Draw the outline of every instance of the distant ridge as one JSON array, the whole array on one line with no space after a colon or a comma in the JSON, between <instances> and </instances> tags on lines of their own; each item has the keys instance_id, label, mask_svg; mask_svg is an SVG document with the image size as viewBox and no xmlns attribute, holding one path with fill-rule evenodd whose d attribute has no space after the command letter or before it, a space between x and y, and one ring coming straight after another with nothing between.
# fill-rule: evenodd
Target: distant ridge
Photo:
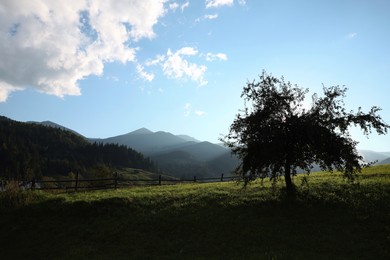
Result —
<instances>
[{"instance_id":1,"label":"distant ridge","mask_svg":"<svg viewBox=\"0 0 390 260\"><path fill-rule=\"evenodd\" d=\"M200 141L190 136L186 135L176 135L179 137L187 141L194 142L200 142Z\"/></svg>"},{"instance_id":2,"label":"distant ridge","mask_svg":"<svg viewBox=\"0 0 390 260\"><path fill-rule=\"evenodd\" d=\"M141 128L129 133L104 139L99 139L99 142L106 143L111 143L125 145L142 153L158 163L159 169L168 174L181 178L192 178L196 176L200 178L205 177L220 177L223 172L226 176L231 174L238 164L240 160L235 156L231 156L231 151L225 147L218 144L214 144L209 142L202 142L194 138L187 135L175 135L171 133L162 131L153 132L146 128Z\"/></svg>"},{"instance_id":3,"label":"distant ridge","mask_svg":"<svg viewBox=\"0 0 390 260\"><path fill-rule=\"evenodd\" d=\"M146 128L141 128L139 129L134 131L129 133L129 134L138 135L149 134L153 134L153 132Z\"/></svg>"},{"instance_id":4,"label":"distant ridge","mask_svg":"<svg viewBox=\"0 0 390 260\"><path fill-rule=\"evenodd\" d=\"M385 160L390 157L390 152L379 152L368 150L359 150L359 154L363 157L364 161L368 163L377 161L376 165L377 164L382 164L382 161Z\"/></svg>"},{"instance_id":5,"label":"distant ridge","mask_svg":"<svg viewBox=\"0 0 390 260\"><path fill-rule=\"evenodd\" d=\"M390 164L390 157L377 163L376 165Z\"/></svg>"},{"instance_id":6,"label":"distant ridge","mask_svg":"<svg viewBox=\"0 0 390 260\"><path fill-rule=\"evenodd\" d=\"M39 122L33 121L29 121L25 123L36 124L49 127L58 128L64 130L69 131L77 135L86 139L86 137L85 137L79 133L71 129L58 124L51 121L45 121Z\"/></svg>"}]
</instances>

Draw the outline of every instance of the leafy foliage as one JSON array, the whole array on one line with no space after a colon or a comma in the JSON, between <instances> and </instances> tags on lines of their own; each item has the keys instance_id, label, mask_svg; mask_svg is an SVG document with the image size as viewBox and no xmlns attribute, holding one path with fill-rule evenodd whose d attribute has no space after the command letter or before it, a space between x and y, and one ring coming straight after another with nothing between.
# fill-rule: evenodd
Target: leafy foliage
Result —
<instances>
[{"instance_id":1,"label":"leafy foliage","mask_svg":"<svg viewBox=\"0 0 390 260\"><path fill-rule=\"evenodd\" d=\"M381 109L375 106L366 114L359 108L357 112L345 110L343 101L347 88L336 86L328 88L324 87L324 97L319 97L316 93L312 97L312 104L310 109L305 109L302 104L309 89L304 89L285 81L283 77L279 79L267 74L263 71L258 82L249 82L244 88L241 96L245 102L245 109L237 115L230 128L230 132L223 141L236 154L243 160L237 171L247 183L258 176L275 178L284 175L288 189L292 188L291 175L295 174L298 167L309 172L313 164L319 164L321 169L331 171L335 169L342 171L351 179L365 166L361 163L362 157L358 155L356 148L357 142L351 139L348 130L349 126L354 125L361 128L366 135L370 133L373 128L379 134L386 134L389 127L377 113Z\"/></svg>"},{"instance_id":2,"label":"leafy foliage","mask_svg":"<svg viewBox=\"0 0 390 260\"><path fill-rule=\"evenodd\" d=\"M24 180L46 176L65 176L72 172L78 171L81 174L93 173L97 169L106 169L100 172L110 172L108 167L127 167L138 168L157 172L157 168L153 161L139 153L125 146L116 144L108 144L90 143L82 137L71 132L57 128L49 127L36 124L25 123L14 121L4 117L0 117L0 177L8 179L20 179Z\"/></svg>"}]
</instances>

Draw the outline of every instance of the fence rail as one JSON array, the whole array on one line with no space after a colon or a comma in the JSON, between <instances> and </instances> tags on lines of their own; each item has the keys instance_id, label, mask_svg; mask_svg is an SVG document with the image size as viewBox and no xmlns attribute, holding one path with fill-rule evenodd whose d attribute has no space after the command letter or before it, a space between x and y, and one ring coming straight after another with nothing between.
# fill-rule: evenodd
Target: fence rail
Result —
<instances>
[{"instance_id":1,"label":"fence rail","mask_svg":"<svg viewBox=\"0 0 390 260\"><path fill-rule=\"evenodd\" d=\"M86 179L80 179L77 173L75 179L61 180L38 180L34 179L30 181L23 181L19 183L19 187L26 189L37 190L71 190L75 191L82 190L92 190L115 189L119 188L145 185L143 186L160 185L170 185L180 183L202 183L221 182L234 180L237 177L229 176L225 176L222 173L220 177L206 178L198 178L195 176L191 179L165 179L160 174L158 179L128 179L119 177L117 173L114 173L114 178ZM0 189L4 189L5 185L2 180L0 184Z\"/></svg>"}]
</instances>

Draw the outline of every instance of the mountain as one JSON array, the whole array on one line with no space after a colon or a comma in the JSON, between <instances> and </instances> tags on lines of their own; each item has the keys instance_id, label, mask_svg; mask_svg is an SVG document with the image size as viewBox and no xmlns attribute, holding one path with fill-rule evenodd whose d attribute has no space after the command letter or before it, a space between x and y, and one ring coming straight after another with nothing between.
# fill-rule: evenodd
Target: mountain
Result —
<instances>
[{"instance_id":1,"label":"mountain","mask_svg":"<svg viewBox=\"0 0 390 260\"><path fill-rule=\"evenodd\" d=\"M175 135L187 141L194 142L200 142L200 141L190 136L186 135Z\"/></svg>"},{"instance_id":2,"label":"mountain","mask_svg":"<svg viewBox=\"0 0 390 260\"><path fill-rule=\"evenodd\" d=\"M0 116L0 140L3 144L0 148L0 175L30 176L34 171L39 175L66 174L70 171L86 171L97 165L108 165L115 167L129 167L157 171L157 167L163 172L179 178L186 178L219 177L223 173L228 177L240 162L237 156L231 154L230 150L220 144L215 144L208 142L202 142L192 137L185 135L175 135L171 133L161 131L155 132L142 128L125 134L103 139L96 139L86 138L72 130L50 121L22 123ZM367 150L358 151L366 162L378 161L377 164L385 164L390 163L390 152L378 152Z\"/></svg>"},{"instance_id":3,"label":"mountain","mask_svg":"<svg viewBox=\"0 0 390 260\"><path fill-rule=\"evenodd\" d=\"M157 132L153 132L145 128L142 128L135 131L126 134L108 138L100 140L104 143L116 143L128 146L136 150L141 152L150 154L164 149L165 148L185 143L188 142L184 139L170 133L161 131Z\"/></svg>"},{"instance_id":4,"label":"mountain","mask_svg":"<svg viewBox=\"0 0 390 260\"><path fill-rule=\"evenodd\" d=\"M386 159L378 162L377 165L390 164L390 157Z\"/></svg>"},{"instance_id":5,"label":"mountain","mask_svg":"<svg viewBox=\"0 0 390 260\"><path fill-rule=\"evenodd\" d=\"M370 163L368 162L373 162L377 161L377 164L382 161L390 157L390 152L379 152L368 150L360 150L358 151L363 158L365 162Z\"/></svg>"},{"instance_id":6,"label":"mountain","mask_svg":"<svg viewBox=\"0 0 390 260\"><path fill-rule=\"evenodd\" d=\"M84 136L73 130L58 124L50 121L45 121L39 122L33 121L29 121L26 123L35 124L36 124L49 127L56 128L63 130L65 130L73 133L81 137L85 138Z\"/></svg>"},{"instance_id":7,"label":"mountain","mask_svg":"<svg viewBox=\"0 0 390 260\"><path fill-rule=\"evenodd\" d=\"M142 128L126 134L99 140L99 142L106 143L116 143L121 145L125 145L143 153L151 158L158 163L158 167L163 171L174 176L179 177L193 178L193 176L202 177L214 177L219 176L223 173L229 176L238 164L238 158L230 156L230 150L220 145L207 142L201 142L194 138L186 135L174 135L168 132L159 131L153 132L145 128Z\"/></svg>"},{"instance_id":8,"label":"mountain","mask_svg":"<svg viewBox=\"0 0 390 260\"><path fill-rule=\"evenodd\" d=\"M136 135L140 135L149 134L153 134L153 132L148 129L144 128L140 128L140 129L134 131L129 134Z\"/></svg>"},{"instance_id":9,"label":"mountain","mask_svg":"<svg viewBox=\"0 0 390 260\"><path fill-rule=\"evenodd\" d=\"M145 158L144 155L134 150L122 145L112 144L92 144L82 137L72 132L49 123L48 126L38 123L25 123L16 121L0 116L0 178L30 180L34 178L63 176L67 176L73 172L77 172L86 177L105 177L112 176L113 169L122 168L136 168L151 171L158 171L155 165L149 158ZM94 176L95 173L100 176Z\"/></svg>"},{"instance_id":10,"label":"mountain","mask_svg":"<svg viewBox=\"0 0 390 260\"><path fill-rule=\"evenodd\" d=\"M218 145L213 144L209 142L200 142L196 143L190 142L185 146L179 147L172 149L175 150L179 150L187 152L196 158L197 160L202 161L208 161L216 158L228 152L229 151L225 148Z\"/></svg>"},{"instance_id":11,"label":"mountain","mask_svg":"<svg viewBox=\"0 0 390 260\"><path fill-rule=\"evenodd\" d=\"M220 174L218 176L223 173L225 174L225 176L231 175L232 171L236 169L240 162L239 158L235 155L233 154L229 151L207 162L207 165L215 172Z\"/></svg>"}]
</instances>

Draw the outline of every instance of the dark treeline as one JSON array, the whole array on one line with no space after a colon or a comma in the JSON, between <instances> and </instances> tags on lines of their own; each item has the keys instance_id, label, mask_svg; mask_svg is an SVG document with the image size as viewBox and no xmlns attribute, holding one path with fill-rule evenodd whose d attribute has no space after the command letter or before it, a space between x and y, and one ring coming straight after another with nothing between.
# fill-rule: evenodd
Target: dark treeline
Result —
<instances>
[{"instance_id":1,"label":"dark treeline","mask_svg":"<svg viewBox=\"0 0 390 260\"><path fill-rule=\"evenodd\" d=\"M45 126L38 124L17 122L0 116L0 178L13 179L24 179L41 178L44 176L54 177L65 176L77 172L85 176L98 177L93 175L110 174L112 169L122 167L137 168L149 171L157 171L157 168L153 161L132 149L122 145L114 144L110 144L90 143L83 137L71 132L57 128Z\"/></svg>"}]
</instances>

